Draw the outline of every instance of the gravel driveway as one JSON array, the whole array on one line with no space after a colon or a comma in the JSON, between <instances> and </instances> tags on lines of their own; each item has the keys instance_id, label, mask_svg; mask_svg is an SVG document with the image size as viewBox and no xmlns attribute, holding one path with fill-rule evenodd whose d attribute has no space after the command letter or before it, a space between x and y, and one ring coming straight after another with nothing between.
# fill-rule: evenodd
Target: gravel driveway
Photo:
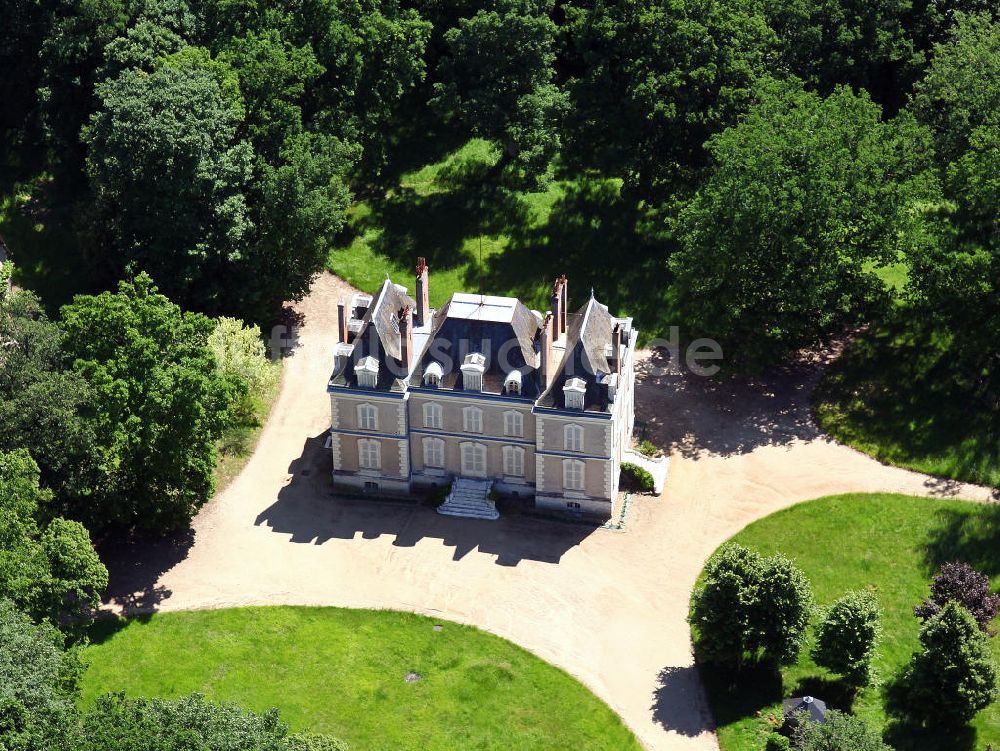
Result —
<instances>
[{"instance_id":1,"label":"gravel driveway","mask_svg":"<svg viewBox=\"0 0 1000 751\"><path fill-rule=\"evenodd\" d=\"M647 353L642 359L636 407L655 441L671 452L670 472L662 497L637 500L624 533L515 516L489 523L451 518L419 506L335 499L328 490L329 459L323 445L330 418L325 386L336 340L336 301L352 291L341 280L326 274L317 280L310 296L297 306L304 325L285 365L280 396L257 451L241 475L198 516L190 533L145 549L127 565L113 565L112 605L125 610L215 608L253 604L317 604L410 610L472 624L506 637L575 675L618 712L650 750L715 749L717 745L692 657L685 617L691 589L708 554L751 521L799 501L848 491L887 491L988 500L989 489L941 481L883 465L818 433L806 407L818 368L806 364L762 381L715 382L681 376Z\"/></svg>"}]
</instances>

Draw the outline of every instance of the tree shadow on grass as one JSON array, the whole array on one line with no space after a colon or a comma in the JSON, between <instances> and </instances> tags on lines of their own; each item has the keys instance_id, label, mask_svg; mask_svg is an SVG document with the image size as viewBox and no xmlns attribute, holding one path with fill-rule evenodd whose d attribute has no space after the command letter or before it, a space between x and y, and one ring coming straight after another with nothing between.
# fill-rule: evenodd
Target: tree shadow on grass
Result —
<instances>
[{"instance_id":1,"label":"tree shadow on grass","mask_svg":"<svg viewBox=\"0 0 1000 751\"><path fill-rule=\"evenodd\" d=\"M424 256L431 268L450 269L477 260L469 257L463 248L467 242L479 236L497 237L507 235L530 221L529 205L521 196L503 186L496 177L494 164L474 157L453 160L441 168L435 180L435 191L424 194L409 186L400 187L386 193L384 197L370 199L370 213L354 223L354 231L361 235L372 229L379 231L371 242L373 250L400 265L407 266L418 256Z\"/></svg>"},{"instance_id":2,"label":"tree shadow on grass","mask_svg":"<svg viewBox=\"0 0 1000 751\"><path fill-rule=\"evenodd\" d=\"M795 697L810 696L823 700L829 708L850 713L857 695L857 690L843 680L822 676L808 676L801 679L791 691L790 695Z\"/></svg>"},{"instance_id":3,"label":"tree shadow on grass","mask_svg":"<svg viewBox=\"0 0 1000 751\"><path fill-rule=\"evenodd\" d=\"M126 617L120 617L105 613L96 619L87 632L87 636L91 644L102 644L124 629L132 622L148 623L152 617L152 613L136 613Z\"/></svg>"},{"instance_id":4,"label":"tree shadow on grass","mask_svg":"<svg viewBox=\"0 0 1000 751\"><path fill-rule=\"evenodd\" d=\"M1000 506L978 505L965 508L943 508L936 513L937 525L931 532L925 551L924 560L928 574L935 572L943 563L961 559L992 578L1000 574L1000 547L997 543L1000 538Z\"/></svg>"},{"instance_id":5,"label":"tree shadow on grass","mask_svg":"<svg viewBox=\"0 0 1000 751\"><path fill-rule=\"evenodd\" d=\"M915 705L910 701L905 670L892 677L884 686L883 691L886 714L891 718L884 732L884 739L896 751L970 751L975 748L977 733L973 727L966 725L951 727L931 726L926 723L927 714L925 707Z\"/></svg>"},{"instance_id":6,"label":"tree shadow on grass","mask_svg":"<svg viewBox=\"0 0 1000 751\"><path fill-rule=\"evenodd\" d=\"M876 449L876 457L891 462L919 462L935 473L983 484L996 484L1000 471L1000 414L989 412L963 381L967 379L954 362L946 343L930 322L923 320L905 307L896 313L898 319L866 332L856 338L830 370L817 393L817 412L828 431L840 438L856 438ZM948 479L943 479L930 486L937 494L946 495L955 489Z\"/></svg>"},{"instance_id":7,"label":"tree shadow on grass","mask_svg":"<svg viewBox=\"0 0 1000 751\"><path fill-rule=\"evenodd\" d=\"M486 288L505 290L537 305L548 304L546 281L565 273L570 281L571 309L582 306L593 288L596 297L614 313L632 315L643 334L650 336L665 336L670 310L666 295L669 279L667 266L668 248L652 242L643 230L643 214L623 199L617 181L582 179L566 185L564 195L554 202L546 222L537 225L521 222L511 227L509 246L505 254L489 258L484 273Z\"/></svg>"},{"instance_id":8,"label":"tree shadow on grass","mask_svg":"<svg viewBox=\"0 0 1000 751\"><path fill-rule=\"evenodd\" d=\"M781 673L772 665L756 665L746 666L740 672L702 663L699 670L716 726L726 726L757 715L767 708L779 702L784 698Z\"/></svg>"}]
</instances>

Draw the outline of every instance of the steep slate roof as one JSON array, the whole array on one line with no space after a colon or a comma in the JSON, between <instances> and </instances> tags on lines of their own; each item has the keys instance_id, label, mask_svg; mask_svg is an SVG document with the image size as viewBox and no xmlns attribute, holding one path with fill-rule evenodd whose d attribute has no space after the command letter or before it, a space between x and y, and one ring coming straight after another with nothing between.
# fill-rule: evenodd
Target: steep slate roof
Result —
<instances>
[{"instance_id":1,"label":"steep slate roof","mask_svg":"<svg viewBox=\"0 0 1000 751\"><path fill-rule=\"evenodd\" d=\"M458 390L463 389L461 367L467 354L476 351L486 356L486 367L483 377L483 392L501 394L507 373L502 366L506 364L522 373L521 397L535 399L541 391L536 365L537 355L536 349L540 328L538 319L525 305L515 298L457 293L435 314L428 344L414 368L410 382L411 386L421 386L425 369L433 362L438 362L444 372L439 388Z\"/></svg>"},{"instance_id":2,"label":"steep slate roof","mask_svg":"<svg viewBox=\"0 0 1000 751\"><path fill-rule=\"evenodd\" d=\"M415 308L415 302L401 289L392 283L387 277L380 290L374 297L363 318L361 327L353 341L353 354L342 370L335 370L330 380L331 385L353 388L359 387L353 366L366 356L374 356L379 363L379 368L376 389L401 391L404 387L398 375L406 372L402 362L401 336L398 324L398 315L404 307Z\"/></svg>"},{"instance_id":3,"label":"steep slate roof","mask_svg":"<svg viewBox=\"0 0 1000 751\"><path fill-rule=\"evenodd\" d=\"M606 395L602 393L598 379L599 374L610 374L612 369L607 356L608 349L612 343L612 331L616 321L605 306L592 297L585 305L568 317L565 354L558 366L550 388L544 393L539 401L540 406L561 409L565 407L563 388L569 378L581 378L586 384L584 411L605 411L609 408Z\"/></svg>"}]
</instances>

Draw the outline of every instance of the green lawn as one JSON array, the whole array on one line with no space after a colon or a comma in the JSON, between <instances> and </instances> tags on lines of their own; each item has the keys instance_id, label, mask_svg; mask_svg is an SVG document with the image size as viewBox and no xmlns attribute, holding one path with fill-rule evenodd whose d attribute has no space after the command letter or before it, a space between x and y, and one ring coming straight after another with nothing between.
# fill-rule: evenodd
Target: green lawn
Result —
<instances>
[{"instance_id":1,"label":"green lawn","mask_svg":"<svg viewBox=\"0 0 1000 751\"><path fill-rule=\"evenodd\" d=\"M907 316L901 308L897 317L901 322L875 327L859 336L831 368L815 395L814 412L819 426L836 439L887 462L937 476L1000 487L1000 415L979 405L958 382L946 345L938 333Z\"/></svg>"},{"instance_id":2,"label":"green lawn","mask_svg":"<svg viewBox=\"0 0 1000 751\"><path fill-rule=\"evenodd\" d=\"M500 152L488 141L473 139L443 155L428 153L420 165L407 153L411 165L390 186L353 204L340 244L331 251L327 267L360 289L374 291L388 272L393 280L413 289L413 266L418 255L426 257L431 271L430 293L432 306L441 306L456 290L517 296L533 307L546 310L552 278L565 272L570 280L571 306L583 306L591 289L616 312L634 315L645 333L668 322L666 253L643 243L637 229L641 219L620 195L621 180L562 179L552 181L545 189L533 192L511 188L499 164Z\"/></svg>"},{"instance_id":3,"label":"green lawn","mask_svg":"<svg viewBox=\"0 0 1000 751\"><path fill-rule=\"evenodd\" d=\"M482 750L567 751L640 749L638 742L606 705L570 676L507 641L470 627L400 612L293 607L273 607L158 614L116 630L105 625L85 654L91 665L84 676L82 703L87 706L100 693L122 689L133 695L173 697L195 691L260 711L275 706L293 730L332 734L347 741L353 751L427 751ZM423 677L414 683L404 679L412 671Z\"/></svg>"},{"instance_id":4,"label":"green lawn","mask_svg":"<svg viewBox=\"0 0 1000 751\"><path fill-rule=\"evenodd\" d=\"M927 595L929 580L939 564L959 557L990 575L996 588L1000 581L1000 507L893 495L854 494L824 498L792 507L754 523L734 537L734 541L768 555L780 551L794 560L809 577L819 606L827 606L847 590L874 587L883 609L884 638L879 646L875 664L883 685L866 688L850 707L849 691L809 659L809 643L796 664L784 670L780 678L767 671L750 671L733 686L731 674L702 669L717 722L722 751L761 751L768 729L766 715L779 712L781 698L808 693L853 711L875 726L889 730L888 738L899 751L958 751L1000 744L1000 705L994 704L975 718L973 734L935 738L904 727L888 725L884 709L884 691L918 647L919 624L911 609ZM1000 636L991 641L994 654L1000 662Z\"/></svg>"}]
</instances>

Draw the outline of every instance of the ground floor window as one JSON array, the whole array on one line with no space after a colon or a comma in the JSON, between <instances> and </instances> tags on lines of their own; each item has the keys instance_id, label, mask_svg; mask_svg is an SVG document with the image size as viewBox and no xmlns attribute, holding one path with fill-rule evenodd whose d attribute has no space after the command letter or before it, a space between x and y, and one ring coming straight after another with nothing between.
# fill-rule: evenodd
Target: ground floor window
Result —
<instances>
[{"instance_id":1,"label":"ground floor window","mask_svg":"<svg viewBox=\"0 0 1000 751\"><path fill-rule=\"evenodd\" d=\"M467 442L461 444L462 473L466 475L479 476L485 476L486 472L486 446L482 444Z\"/></svg>"},{"instance_id":2,"label":"ground floor window","mask_svg":"<svg viewBox=\"0 0 1000 751\"><path fill-rule=\"evenodd\" d=\"M364 491L367 493L377 493L379 490L379 486L377 482L369 481L364 482Z\"/></svg>"},{"instance_id":3,"label":"ground floor window","mask_svg":"<svg viewBox=\"0 0 1000 751\"><path fill-rule=\"evenodd\" d=\"M581 509L581 504L578 502L573 502L571 501L566 504L567 508L574 510L578 510Z\"/></svg>"},{"instance_id":4,"label":"ground floor window","mask_svg":"<svg viewBox=\"0 0 1000 751\"><path fill-rule=\"evenodd\" d=\"M504 474L512 477L522 477L524 474L524 449L516 446L505 446L503 449Z\"/></svg>"},{"instance_id":5,"label":"ground floor window","mask_svg":"<svg viewBox=\"0 0 1000 751\"><path fill-rule=\"evenodd\" d=\"M424 438L423 442L424 462L427 467L441 468L444 466L444 440L437 438Z\"/></svg>"},{"instance_id":6,"label":"ground floor window","mask_svg":"<svg viewBox=\"0 0 1000 751\"><path fill-rule=\"evenodd\" d=\"M380 454L380 441L371 439L362 439L358 441L359 465L363 469L379 469L381 465Z\"/></svg>"},{"instance_id":7,"label":"ground floor window","mask_svg":"<svg viewBox=\"0 0 1000 751\"><path fill-rule=\"evenodd\" d=\"M584 472L585 466L584 462L579 460L568 459L563 461L563 484L565 489L580 491L584 489Z\"/></svg>"}]
</instances>

